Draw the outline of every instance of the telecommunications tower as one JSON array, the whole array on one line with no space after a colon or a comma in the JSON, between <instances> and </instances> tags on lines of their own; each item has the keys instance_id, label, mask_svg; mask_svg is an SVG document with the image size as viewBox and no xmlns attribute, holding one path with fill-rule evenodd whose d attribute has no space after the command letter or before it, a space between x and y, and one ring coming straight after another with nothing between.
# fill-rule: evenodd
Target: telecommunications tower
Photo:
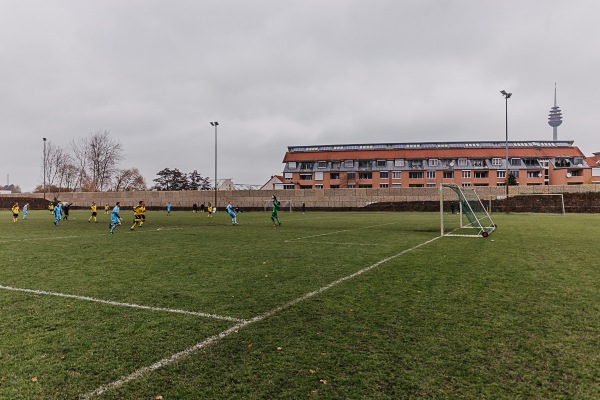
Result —
<instances>
[{"instance_id":1,"label":"telecommunications tower","mask_svg":"<svg viewBox=\"0 0 600 400\"><path fill-rule=\"evenodd\" d=\"M560 109L557 105L556 86L556 82L555 84L554 101L554 105L550 111L548 120L548 124L553 127L553 141L557 141L557 127L562 124L562 113Z\"/></svg>"}]
</instances>

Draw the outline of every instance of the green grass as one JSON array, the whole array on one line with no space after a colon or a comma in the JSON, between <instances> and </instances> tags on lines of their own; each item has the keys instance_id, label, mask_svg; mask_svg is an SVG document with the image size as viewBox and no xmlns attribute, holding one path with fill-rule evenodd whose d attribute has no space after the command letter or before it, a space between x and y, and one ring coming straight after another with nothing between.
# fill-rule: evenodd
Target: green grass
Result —
<instances>
[{"instance_id":1,"label":"green grass","mask_svg":"<svg viewBox=\"0 0 600 400\"><path fill-rule=\"evenodd\" d=\"M396 399L401 398L600 399L600 279L598 236L600 224L599 215L566 215L501 214L492 216L499 229L487 238L439 237L439 215L432 213L279 213L284 225L274 229L267 212L240 213L238 226L233 226L224 212L207 219L206 214L149 212L146 226L129 232L133 212L123 211L125 225L108 235L108 216L100 214L98 223L88 223L87 211L71 211L70 219L55 227L50 212L32 211L28 220L12 224L9 211L0 212L1 269L0 274L0 399L82 399L98 389L239 325L236 330L181 358L88 398L109 399L230 399ZM183 310L239 319L243 322L169 312L162 309ZM92 299L151 307L155 310L96 302ZM17 291L8 288L37 290L77 297ZM341 279L371 266L370 270L346 280Z\"/></svg>"}]
</instances>

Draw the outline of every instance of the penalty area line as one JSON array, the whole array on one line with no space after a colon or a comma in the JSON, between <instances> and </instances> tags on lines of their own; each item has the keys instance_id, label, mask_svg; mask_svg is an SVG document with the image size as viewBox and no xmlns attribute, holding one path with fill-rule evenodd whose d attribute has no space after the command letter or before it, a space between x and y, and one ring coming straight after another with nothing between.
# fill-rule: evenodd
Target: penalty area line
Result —
<instances>
[{"instance_id":1,"label":"penalty area line","mask_svg":"<svg viewBox=\"0 0 600 400\"><path fill-rule=\"evenodd\" d=\"M49 296L59 297L99 303L115 306L125 307L160 312L183 314L209 318L236 322L245 321L245 320L237 318L207 313L197 312L184 310L147 306L143 305L106 300L83 296L40 290L13 287L0 285L0 289L10 291Z\"/></svg>"},{"instance_id":2,"label":"penalty area line","mask_svg":"<svg viewBox=\"0 0 600 400\"><path fill-rule=\"evenodd\" d=\"M358 228L350 229L346 229L332 232L314 235L307 236L298 238L285 240L284 243L286 243L307 239L319 237L331 235L344 232L348 232L358 230L369 229L384 226L395 224L397 223L395 222L391 223L379 224L377 225L369 226Z\"/></svg>"},{"instance_id":3,"label":"penalty area line","mask_svg":"<svg viewBox=\"0 0 600 400\"><path fill-rule=\"evenodd\" d=\"M258 315L248 320L244 320L227 329L200 342L188 348L140 369L111 383L99 387L93 391L79 397L82 399L89 400L106 392L120 387L128 383L144 376L156 370L171 364L179 360L187 357L238 331L243 328L255 323L260 322L284 310L324 292L340 284L352 279L384 264L407 253L429 244L443 236L438 236L431 239L383 259L356 272L341 278L318 289L288 302L269 311Z\"/></svg>"}]
</instances>

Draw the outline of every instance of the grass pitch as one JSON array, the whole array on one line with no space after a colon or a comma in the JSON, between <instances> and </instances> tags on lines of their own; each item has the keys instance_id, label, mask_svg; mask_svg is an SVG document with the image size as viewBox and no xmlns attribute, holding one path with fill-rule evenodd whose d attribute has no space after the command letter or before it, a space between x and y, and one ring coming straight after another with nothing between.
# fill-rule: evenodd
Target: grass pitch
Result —
<instances>
[{"instance_id":1,"label":"grass pitch","mask_svg":"<svg viewBox=\"0 0 600 400\"><path fill-rule=\"evenodd\" d=\"M89 212L75 211L56 228L48 211L34 211L14 225L9 211L0 212L1 269L0 274L0 399L208 399L225 398L264 399L325 398L329 399L464 398L600 398L600 277L598 240L599 215L493 215L498 230L487 238L439 238L439 214L420 213L280 213L283 224L275 229L266 212L240 213L235 227L224 212L207 219L207 214L150 212L145 227L129 231L134 214L126 209L123 226L108 235L108 215L99 214L97 223L88 223Z\"/></svg>"}]
</instances>

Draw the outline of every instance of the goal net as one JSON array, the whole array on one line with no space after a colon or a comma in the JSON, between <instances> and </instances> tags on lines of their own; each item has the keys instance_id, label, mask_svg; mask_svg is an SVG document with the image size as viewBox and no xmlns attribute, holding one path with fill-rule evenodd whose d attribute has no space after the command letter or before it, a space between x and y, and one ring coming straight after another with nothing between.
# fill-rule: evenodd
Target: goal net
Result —
<instances>
[{"instance_id":1,"label":"goal net","mask_svg":"<svg viewBox=\"0 0 600 400\"><path fill-rule=\"evenodd\" d=\"M481 201L474 188L470 187L460 187L454 184L442 184L440 187L440 204L441 236L488 237L496 228L488 212ZM444 206L446 203L446 210Z\"/></svg>"},{"instance_id":2,"label":"goal net","mask_svg":"<svg viewBox=\"0 0 600 400\"><path fill-rule=\"evenodd\" d=\"M293 210L293 204L291 200L279 200L281 204L279 211L287 211L292 212ZM272 211L273 207L272 200L266 200L264 204L264 211Z\"/></svg>"}]
</instances>

